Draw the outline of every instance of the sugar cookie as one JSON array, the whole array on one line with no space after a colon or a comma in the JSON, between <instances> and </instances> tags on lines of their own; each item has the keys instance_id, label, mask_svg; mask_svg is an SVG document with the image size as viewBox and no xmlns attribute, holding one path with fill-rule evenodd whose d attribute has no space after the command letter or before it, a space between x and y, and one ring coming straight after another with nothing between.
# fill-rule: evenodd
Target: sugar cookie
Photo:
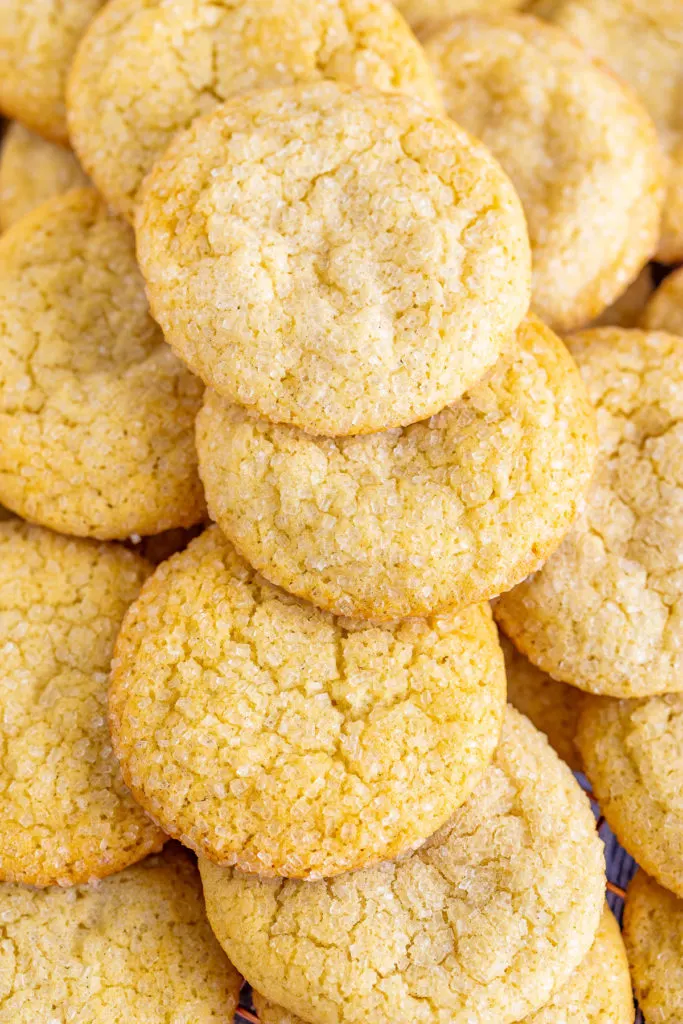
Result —
<instances>
[{"instance_id":1,"label":"sugar cookie","mask_svg":"<svg viewBox=\"0 0 683 1024\"><path fill-rule=\"evenodd\" d=\"M3 140L0 152L0 229L5 230L46 200L76 187L85 187L90 183L72 152L37 135L17 122L9 126Z\"/></svg>"},{"instance_id":2,"label":"sugar cookie","mask_svg":"<svg viewBox=\"0 0 683 1024\"><path fill-rule=\"evenodd\" d=\"M603 328L579 333L568 341L597 410L600 450L598 467L582 512L568 536L542 569L496 602L495 615L517 647L549 675L596 694L629 697L683 690L683 580L680 569L683 552L683 338L661 332Z\"/></svg>"},{"instance_id":3,"label":"sugar cookie","mask_svg":"<svg viewBox=\"0 0 683 1024\"><path fill-rule=\"evenodd\" d=\"M659 886L641 870L636 875L629 886L624 916L624 936L636 996L649 1024L679 1024L683 1019L683 901Z\"/></svg>"},{"instance_id":4,"label":"sugar cookie","mask_svg":"<svg viewBox=\"0 0 683 1024\"><path fill-rule=\"evenodd\" d=\"M642 316L641 325L646 329L667 331L678 335L683 336L683 267L675 271L666 278L655 292L646 306Z\"/></svg>"},{"instance_id":5,"label":"sugar cookie","mask_svg":"<svg viewBox=\"0 0 683 1024\"><path fill-rule=\"evenodd\" d=\"M136 223L137 250L153 313L173 348L202 379L220 393L274 421L329 435L358 434L417 421L455 400L492 365L528 307L529 255L523 213L511 184L485 149L457 126L403 95L350 90L330 82L252 93L223 105L179 136L148 176Z\"/></svg>"},{"instance_id":6,"label":"sugar cookie","mask_svg":"<svg viewBox=\"0 0 683 1024\"><path fill-rule=\"evenodd\" d=\"M580 964L594 940L604 903L604 857L588 802L570 772L530 722L510 708L494 760L471 797L444 827L409 857L330 880L309 883L258 878L199 859L207 910L215 934L238 969L259 992L302 1018L324 1024L432 1024L436 1018L464 1024L477 1020L507 1024L539 1009Z\"/></svg>"},{"instance_id":7,"label":"sugar cookie","mask_svg":"<svg viewBox=\"0 0 683 1024\"><path fill-rule=\"evenodd\" d=\"M525 0L394 0L395 4L420 38L424 38L447 22L468 13L499 14L524 6Z\"/></svg>"},{"instance_id":8,"label":"sugar cookie","mask_svg":"<svg viewBox=\"0 0 683 1024\"><path fill-rule=\"evenodd\" d=\"M0 237L0 501L25 518L65 533L107 539L156 533L173 527L190 526L205 515L202 489L197 472L192 422L201 401L202 387L171 352L150 315L135 258L133 234L127 224L112 215L93 189L75 190L45 203Z\"/></svg>"},{"instance_id":9,"label":"sugar cookie","mask_svg":"<svg viewBox=\"0 0 683 1024\"><path fill-rule=\"evenodd\" d=\"M519 711L529 717L535 726L546 735L552 747L573 771L581 771L582 767L575 740L582 694L575 688L553 679L535 666L519 653L505 635L501 633L500 640L505 660L508 701Z\"/></svg>"},{"instance_id":10,"label":"sugar cookie","mask_svg":"<svg viewBox=\"0 0 683 1024\"><path fill-rule=\"evenodd\" d=\"M535 318L527 319L517 333L516 342L485 382L476 385L462 400L431 419L408 428L357 438L329 439L270 424L208 391L196 425L200 467L212 516L250 562L276 584L336 613L368 617L395 617L465 606L501 593L541 566L570 526L593 469L595 449L594 418L578 373L564 345Z\"/></svg>"},{"instance_id":11,"label":"sugar cookie","mask_svg":"<svg viewBox=\"0 0 683 1024\"><path fill-rule=\"evenodd\" d=\"M339 620L291 597L257 576L215 526L158 569L127 616L117 642L109 701L113 744L125 778L142 805L167 832L214 861L270 876L321 877L390 858L430 836L468 796L489 764L499 735L505 700L503 658L488 608L484 604L451 616L378 625Z\"/></svg>"},{"instance_id":12,"label":"sugar cookie","mask_svg":"<svg viewBox=\"0 0 683 1024\"><path fill-rule=\"evenodd\" d=\"M426 50L442 88L449 115L487 145L509 175L521 199L527 221L532 252L532 307L553 329L565 331L580 328L605 310L624 290L652 255L658 242L664 191L664 165L654 124L639 100L567 35L529 15L513 14L496 17L469 16L454 20L426 41Z\"/></svg>"},{"instance_id":13,"label":"sugar cookie","mask_svg":"<svg viewBox=\"0 0 683 1024\"><path fill-rule=\"evenodd\" d=\"M683 259L683 90L683 4L678 0L538 0L530 9L536 14L549 19L573 36L608 67L634 88L649 111L658 129L661 143L669 162L668 185L658 257L663 263L676 262Z\"/></svg>"},{"instance_id":14,"label":"sugar cookie","mask_svg":"<svg viewBox=\"0 0 683 1024\"><path fill-rule=\"evenodd\" d=\"M389 0L173 0L111 0L94 21L78 49L68 88L69 126L73 143L100 190L118 212L131 219L142 180L178 131L225 100L249 90L327 79L388 91L400 91L440 109L441 100L425 55Z\"/></svg>"},{"instance_id":15,"label":"sugar cookie","mask_svg":"<svg viewBox=\"0 0 683 1024\"><path fill-rule=\"evenodd\" d=\"M106 723L107 680L114 640L125 611L151 569L142 559L121 547L65 538L15 520L0 524L0 715L2 730L0 756L0 879L37 885L76 884L116 872L162 846L164 837L136 804L124 784L112 750Z\"/></svg>"},{"instance_id":16,"label":"sugar cookie","mask_svg":"<svg viewBox=\"0 0 683 1024\"><path fill-rule=\"evenodd\" d=\"M241 981L212 934L205 915L197 870L187 854L171 843L161 855L151 857L101 883L68 891L52 888L41 891L17 885L0 884L0 917L4 937L0 949L0 1024L46 1024L63 1020L90 1024L184 1022L195 1024L232 1024Z\"/></svg>"},{"instance_id":17,"label":"sugar cookie","mask_svg":"<svg viewBox=\"0 0 683 1024\"><path fill-rule=\"evenodd\" d=\"M579 724L577 740L586 770L602 812L619 841L647 872L667 888L683 897L683 694L670 694L636 700L619 700L591 697L585 697Z\"/></svg>"},{"instance_id":18,"label":"sugar cookie","mask_svg":"<svg viewBox=\"0 0 683 1024\"><path fill-rule=\"evenodd\" d=\"M520 1024L633 1024L634 1009L628 963L620 930L609 908L605 906L596 937L588 953L567 981L540 1011L524 1018ZM261 1024L305 1024L298 1017L271 1003L255 991L252 998Z\"/></svg>"},{"instance_id":19,"label":"sugar cookie","mask_svg":"<svg viewBox=\"0 0 683 1024\"><path fill-rule=\"evenodd\" d=\"M93 16L103 5L106 0L3 0L0 22L0 112L21 122L34 131L55 142L64 144L68 142L64 93L67 74L79 40Z\"/></svg>"}]
</instances>

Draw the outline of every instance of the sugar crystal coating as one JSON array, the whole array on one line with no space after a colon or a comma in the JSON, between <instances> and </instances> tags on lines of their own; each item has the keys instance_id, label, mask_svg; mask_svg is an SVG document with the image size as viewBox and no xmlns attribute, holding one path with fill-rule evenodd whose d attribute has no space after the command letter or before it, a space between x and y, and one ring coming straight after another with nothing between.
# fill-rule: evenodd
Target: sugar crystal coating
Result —
<instances>
[{"instance_id":1,"label":"sugar crystal coating","mask_svg":"<svg viewBox=\"0 0 683 1024\"><path fill-rule=\"evenodd\" d=\"M0 879L37 885L73 884L108 875L160 848L165 838L134 801L124 783L112 749L106 720L108 675L114 641L125 612L152 567L122 547L69 539L15 520L0 523L0 820Z\"/></svg>"},{"instance_id":2,"label":"sugar crystal coating","mask_svg":"<svg viewBox=\"0 0 683 1024\"><path fill-rule=\"evenodd\" d=\"M500 598L495 607L496 617L518 648L549 675L596 694L629 697L683 690L683 577L680 570L683 557L683 338L671 334L603 327L579 333L568 340L596 408L600 448L598 466L582 512L569 534L540 571Z\"/></svg>"},{"instance_id":3,"label":"sugar crystal coating","mask_svg":"<svg viewBox=\"0 0 683 1024\"><path fill-rule=\"evenodd\" d=\"M280 591L257 575L214 526L158 569L127 616L117 642L110 696L111 735L126 779L143 806L170 834L217 862L268 875L319 878L394 856L428 837L470 793L487 766L497 742L506 698L502 656L488 608L480 605L457 615L378 625L337 619Z\"/></svg>"},{"instance_id":4,"label":"sugar crystal coating","mask_svg":"<svg viewBox=\"0 0 683 1024\"><path fill-rule=\"evenodd\" d=\"M456 399L491 367L529 306L529 250L523 213L512 186L488 151L458 126L404 95L353 90L330 81L246 94L220 106L178 136L148 176L136 217L137 250L152 310L170 344L191 369L218 392L268 418L329 436L356 434L417 421Z\"/></svg>"},{"instance_id":5,"label":"sugar crystal coating","mask_svg":"<svg viewBox=\"0 0 683 1024\"><path fill-rule=\"evenodd\" d=\"M392 617L465 606L500 594L542 564L570 526L594 466L595 422L580 376L564 345L535 318L527 319L490 375L470 390L462 400L428 420L407 428L353 438L329 439L270 424L208 391L196 425L200 467L211 513L245 557L273 582L336 613L370 617Z\"/></svg>"},{"instance_id":6,"label":"sugar crystal coating","mask_svg":"<svg viewBox=\"0 0 683 1024\"><path fill-rule=\"evenodd\" d=\"M440 1017L456 1024L510 1024L539 1009L582 961L595 938L604 903L604 856L589 803L571 773L529 721L509 707L495 759L470 798L445 826L409 857L332 879L313 882L263 879L199 859L208 915L220 943L246 979L271 1001L308 1020L326 1024L431 1024Z\"/></svg>"},{"instance_id":7,"label":"sugar crystal coating","mask_svg":"<svg viewBox=\"0 0 683 1024\"><path fill-rule=\"evenodd\" d=\"M172 353L149 312L135 256L133 233L127 224L111 214L94 189L80 189L48 201L9 230L0 242L0 501L23 517L64 533L116 540L192 525L204 516L204 500L198 473L192 426L203 388Z\"/></svg>"},{"instance_id":8,"label":"sugar crystal coating","mask_svg":"<svg viewBox=\"0 0 683 1024\"><path fill-rule=\"evenodd\" d=\"M636 998L643 1012L651 1024L679 1024L683 1017L683 961L681 953L683 946L683 900L661 887L642 870L636 874L629 887L624 916L624 936Z\"/></svg>"},{"instance_id":9,"label":"sugar crystal coating","mask_svg":"<svg viewBox=\"0 0 683 1024\"><path fill-rule=\"evenodd\" d=\"M17 885L0 884L0 1024L44 1024L65 1021L92 1024L161 1024L232 1024L242 981L216 942L206 919L197 871L188 854L172 843L162 852L102 882L65 891L53 888L40 891Z\"/></svg>"},{"instance_id":10,"label":"sugar crystal coating","mask_svg":"<svg viewBox=\"0 0 683 1024\"><path fill-rule=\"evenodd\" d=\"M118 211L131 219L142 180L178 131L231 96L254 89L331 79L357 86L403 92L438 108L442 104L431 71L420 47L390 0L173 0L110 0L91 26L79 48L70 77L68 102L70 131L73 143L101 191Z\"/></svg>"}]
</instances>

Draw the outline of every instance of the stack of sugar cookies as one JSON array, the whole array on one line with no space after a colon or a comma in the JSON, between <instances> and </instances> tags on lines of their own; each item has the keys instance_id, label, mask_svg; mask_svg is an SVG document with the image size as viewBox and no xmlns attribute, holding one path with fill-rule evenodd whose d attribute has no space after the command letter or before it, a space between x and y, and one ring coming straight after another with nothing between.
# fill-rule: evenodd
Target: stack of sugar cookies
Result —
<instances>
[{"instance_id":1,"label":"stack of sugar cookies","mask_svg":"<svg viewBox=\"0 0 683 1024\"><path fill-rule=\"evenodd\" d=\"M0 1024L199 1024L232 1021L244 977L264 1024L634 1024L632 982L650 1024L681 1024L683 997L683 268L654 285L683 254L683 7L678 0L538 0L531 15L506 0L41 0L7 0L0 21L0 110L10 119L0 159L0 527ZM626 904L625 943L605 901L605 859L589 802L572 772L583 769L617 837L642 865Z\"/></svg>"}]
</instances>

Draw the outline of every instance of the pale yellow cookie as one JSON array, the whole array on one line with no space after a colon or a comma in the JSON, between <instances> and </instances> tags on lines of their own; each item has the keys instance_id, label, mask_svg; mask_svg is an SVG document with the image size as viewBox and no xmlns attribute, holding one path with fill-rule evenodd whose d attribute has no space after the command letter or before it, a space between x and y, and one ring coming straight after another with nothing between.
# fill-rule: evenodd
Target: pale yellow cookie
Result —
<instances>
[{"instance_id":1,"label":"pale yellow cookie","mask_svg":"<svg viewBox=\"0 0 683 1024\"><path fill-rule=\"evenodd\" d=\"M583 509L570 533L542 569L496 602L495 615L517 647L549 675L596 694L631 697L683 690L683 579L680 568L683 557L683 338L671 334L614 328L584 331L567 340L597 411L600 451L597 470Z\"/></svg>"},{"instance_id":2,"label":"pale yellow cookie","mask_svg":"<svg viewBox=\"0 0 683 1024\"><path fill-rule=\"evenodd\" d=\"M499 637L505 660L508 701L519 711L527 716L539 730L546 734L551 745L573 771L582 771L581 761L575 742L580 703L583 695L578 690L552 678L535 666L519 652L502 632Z\"/></svg>"},{"instance_id":3,"label":"pale yellow cookie","mask_svg":"<svg viewBox=\"0 0 683 1024\"><path fill-rule=\"evenodd\" d=\"M539 0L531 6L532 12L550 20L565 30L634 89L648 109L657 126L662 146L668 158L668 189L657 256L663 263L676 262L683 259L683 3L679 0Z\"/></svg>"},{"instance_id":4,"label":"pale yellow cookie","mask_svg":"<svg viewBox=\"0 0 683 1024\"><path fill-rule=\"evenodd\" d=\"M426 51L442 87L448 113L489 147L509 175L521 199L527 221L532 252L532 307L551 328L565 331L581 327L605 310L637 275L657 247L664 194L664 168L655 126L638 99L565 34L529 15L511 14L503 17L465 17L454 20L427 40Z\"/></svg>"},{"instance_id":5,"label":"pale yellow cookie","mask_svg":"<svg viewBox=\"0 0 683 1024\"><path fill-rule=\"evenodd\" d=\"M624 937L635 993L648 1024L680 1024L683 1019L683 900L661 887L641 870L634 877L629 887L624 914Z\"/></svg>"},{"instance_id":6,"label":"pale yellow cookie","mask_svg":"<svg viewBox=\"0 0 683 1024\"><path fill-rule=\"evenodd\" d=\"M451 20L467 13L500 14L513 9L523 7L527 0L394 0L395 4L420 38L424 38Z\"/></svg>"},{"instance_id":7,"label":"pale yellow cookie","mask_svg":"<svg viewBox=\"0 0 683 1024\"><path fill-rule=\"evenodd\" d=\"M634 1006L627 958L620 930L609 908L605 906L596 937L588 953L567 981L540 1011L524 1018L521 1024L634 1024ZM253 992L253 1001L261 1024L304 1024L300 1018L267 1000L257 992Z\"/></svg>"},{"instance_id":8,"label":"pale yellow cookie","mask_svg":"<svg viewBox=\"0 0 683 1024\"><path fill-rule=\"evenodd\" d=\"M77 187L86 187L89 183L87 177L72 152L37 135L16 121L8 127L0 151L0 229L5 230L46 200Z\"/></svg>"},{"instance_id":9,"label":"pale yellow cookie","mask_svg":"<svg viewBox=\"0 0 683 1024\"><path fill-rule=\"evenodd\" d=\"M577 740L588 777L603 814L619 841L647 872L667 888L683 897L683 694L670 694L636 700L620 700L592 697L585 697L579 724Z\"/></svg>"},{"instance_id":10,"label":"pale yellow cookie","mask_svg":"<svg viewBox=\"0 0 683 1024\"><path fill-rule=\"evenodd\" d=\"M648 264L626 290L601 315L591 322L590 327L615 326L630 328L638 326L647 304L655 288L652 266Z\"/></svg>"},{"instance_id":11,"label":"pale yellow cookie","mask_svg":"<svg viewBox=\"0 0 683 1024\"><path fill-rule=\"evenodd\" d=\"M109 702L112 740L126 780L142 805L174 837L218 863L270 876L315 877L331 875L392 857L429 837L469 795L488 765L497 742L505 703L505 673L495 627L485 604L451 616L377 625L337 619L285 594L255 574L215 526L158 569L125 619L116 647Z\"/></svg>"},{"instance_id":12,"label":"pale yellow cookie","mask_svg":"<svg viewBox=\"0 0 683 1024\"><path fill-rule=\"evenodd\" d=\"M126 223L113 216L93 189L75 190L45 203L0 237L0 501L23 517L64 533L108 539L157 533L170 528L190 526L204 517L204 499L197 471L193 423L204 389L165 344L161 330L151 317L136 262L133 233Z\"/></svg>"},{"instance_id":13,"label":"pale yellow cookie","mask_svg":"<svg viewBox=\"0 0 683 1024\"><path fill-rule=\"evenodd\" d=\"M513 187L487 151L460 128L406 96L348 89L329 82L247 94L223 105L179 135L148 177L136 222L137 250L153 313L176 352L213 389L269 419L327 435L357 434L416 421L454 401L491 366L528 308L529 254L523 214Z\"/></svg>"},{"instance_id":14,"label":"pale yellow cookie","mask_svg":"<svg viewBox=\"0 0 683 1024\"><path fill-rule=\"evenodd\" d=\"M251 90L326 79L388 91L404 92L439 109L441 100L427 60L405 22L388 0L173 0L110 0L81 42L70 77L68 92L69 126L73 144L101 191L118 211L131 219L142 180L179 130L233 95Z\"/></svg>"},{"instance_id":15,"label":"pale yellow cookie","mask_svg":"<svg viewBox=\"0 0 683 1024\"><path fill-rule=\"evenodd\" d=\"M646 329L666 331L683 336L683 266L666 278L655 292L646 306L642 316L641 323L642 327Z\"/></svg>"},{"instance_id":16,"label":"pale yellow cookie","mask_svg":"<svg viewBox=\"0 0 683 1024\"><path fill-rule=\"evenodd\" d=\"M0 523L0 822L0 880L39 885L71 885L114 873L161 847L165 838L130 796L112 752L106 721L108 675L114 641L124 614L152 567L122 547L71 539L17 521Z\"/></svg>"},{"instance_id":17,"label":"pale yellow cookie","mask_svg":"<svg viewBox=\"0 0 683 1024\"><path fill-rule=\"evenodd\" d=\"M409 857L330 880L311 882L269 880L220 867L199 858L209 919L222 946L247 980L271 1001L317 1024L432 1024L436 1020L470 1024L473 1020L509 1024L540 1008L583 960L595 937L604 903L604 856L588 801L568 769L529 721L509 707L494 761L468 801L456 812L446 826Z\"/></svg>"},{"instance_id":18,"label":"pale yellow cookie","mask_svg":"<svg viewBox=\"0 0 683 1024\"><path fill-rule=\"evenodd\" d=\"M475 386L462 400L429 420L404 429L357 438L329 439L269 424L209 391L196 425L200 467L212 516L250 562L277 585L341 614L385 618L465 606L497 595L540 567L570 527L594 467L595 423L579 374L562 342L535 318L528 318L519 329L511 349L485 381Z\"/></svg>"},{"instance_id":19,"label":"pale yellow cookie","mask_svg":"<svg viewBox=\"0 0 683 1024\"><path fill-rule=\"evenodd\" d=\"M0 111L7 116L22 122L34 131L55 142L64 144L68 142L64 93L67 74L79 41L92 17L103 5L106 0L3 0L0 15Z\"/></svg>"},{"instance_id":20,"label":"pale yellow cookie","mask_svg":"<svg viewBox=\"0 0 683 1024\"><path fill-rule=\"evenodd\" d=\"M242 981L214 938L205 915L197 869L186 852L170 843L162 855L154 856L98 884L67 891L53 888L41 891L18 885L0 884L0 920L3 926L0 947L0 1024L167 1024L232 1024Z\"/></svg>"}]
</instances>

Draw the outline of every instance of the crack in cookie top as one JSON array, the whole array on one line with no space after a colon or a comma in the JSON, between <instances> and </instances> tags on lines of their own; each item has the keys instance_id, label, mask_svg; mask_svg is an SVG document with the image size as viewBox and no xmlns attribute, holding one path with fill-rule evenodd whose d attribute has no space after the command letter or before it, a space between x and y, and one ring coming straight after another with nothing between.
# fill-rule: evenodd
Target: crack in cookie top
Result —
<instances>
[{"instance_id":1,"label":"crack in cookie top","mask_svg":"<svg viewBox=\"0 0 683 1024\"><path fill-rule=\"evenodd\" d=\"M246 91L325 79L386 91L403 92L440 110L441 100L426 58L403 19L388 0L172 0L111 0L92 24L76 55L68 86L69 126L73 144L102 192L117 211L131 219L142 180L178 131L226 99Z\"/></svg>"},{"instance_id":2,"label":"crack in cookie top","mask_svg":"<svg viewBox=\"0 0 683 1024\"><path fill-rule=\"evenodd\" d=\"M459 401L430 419L406 428L353 438L333 439L312 436L292 428L272 425L209 391L196 425L200 467L212 515L246 558L268 578L293 593L340 614L388 618L460 607L496 596L539 568L569 529L593 471L595 451L595 418L576 367L562 342L533 316L525 321L494 370Z\"/></svg>"},{"instance_id":3,"label":"crack in cookie top","mask_svg":"<svg viewBox=\"0 0 683 1024\"><path fill-rule=\"evenodd\" d=\"M456 1024L511 1024L540 1008L581 963L593 942L604 905L604 854L587 798L543 736L522 716L508 707L502 737L492 763L472 795L443 828L409 857L320 882L270 880L219 867L200 857L207 911L215 934L238 969L260 993L304 1019L326 1024L430 1024L441 1019Z\"/></svg>"},{"instance_id":4,"label":"crack in cookie top","mask_svg":"<svg viewBox=\"0 0 683 1024\"><path fill-rule=\"evenodd\" d=\"M505 675L495 627L485 604L456 615L375 625L338 619L284 593L255 574L215 525L157 570L126 618L117 643L110 692L110 720L113 741L125 778L142 805L172 835L214 861L267 875L314 877L331 875L397 855L431 835L468 796L493 755L505 706Z\"/></svg>"},{"instance_id":5,"label":"crack in cookie top","mask_svg":"<svg viewBox=\"0 0 683 1024\"><path fill-rule=\"evenodd\" d=\"M529 251L523 214L513 187L486 149L460 128L404 95L355 90L327 82L252 93L222 105L179 136L148 176L136 220L137 250L152 310L172 347L201 378L222 394L270 419L327 435L356 434L417 421L455 400L490 368L529 307Z\"/></svg>"},{"instance_id":6,"label":"crack in cookie top","mask_svg":"<svg viewBox=\"0 0 683 1024\"><path fill-rule=\"evenodd\" d=\"M681 615L683 542L683 338L663 332L602 328L579 333L567 340L596 408L600 449L597 467L581 513L569 534L541 570L495 602L495 615L518 648L549 675L593 693L625 698L683 690L683 619Z\"/></svg>"}]
</instances>

